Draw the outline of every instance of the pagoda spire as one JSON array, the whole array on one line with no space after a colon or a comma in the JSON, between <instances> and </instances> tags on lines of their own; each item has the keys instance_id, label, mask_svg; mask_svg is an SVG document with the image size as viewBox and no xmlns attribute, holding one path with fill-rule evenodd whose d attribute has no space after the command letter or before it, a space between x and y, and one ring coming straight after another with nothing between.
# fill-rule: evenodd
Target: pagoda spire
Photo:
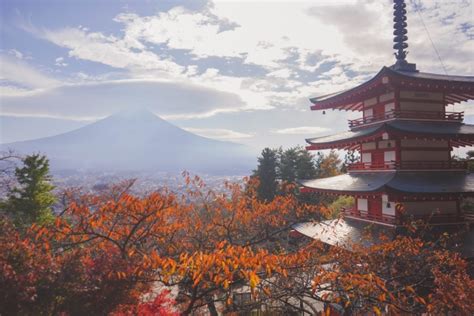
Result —
<instances>
[{"instance_id":1,"label":"pagoda spire","mask_svg":"<svg viewBox=\"0 0 474 316\"><path fill-rule=\"evenodd\" d=\"M406 60L408 44L407 42L408 38L407 33L408 33L407 28L406 5L404 0L393 0L394 4L393 5L394 13L393 11L394 32L393 30L394 40L393 38L394 43L393 47L396 51L395 55L396 59L396 63L392 67L393 69L403 71L416 71L416 65L408 63Z\"/></svg>"}]
</instances>

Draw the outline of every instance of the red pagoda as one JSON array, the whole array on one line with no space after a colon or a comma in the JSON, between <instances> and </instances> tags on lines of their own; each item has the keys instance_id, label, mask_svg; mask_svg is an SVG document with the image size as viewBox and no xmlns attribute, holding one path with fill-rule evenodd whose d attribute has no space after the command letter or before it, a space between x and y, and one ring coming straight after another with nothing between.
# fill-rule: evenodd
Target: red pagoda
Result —
<instances>
[{"instance_id":1,"label":"red pagoda","mask_svg":"<svg viewBox=\"0 0 474 316\"><path fill-rule=\"evenodd\" d=\"M349 90L310 99L312 110L334 109L361 112L361 118L349 121L349 131L334 135L307 139L307 150L339 149L354 150L360 152L360 161L348 166L348 173L330 178L300 181L303 191L334 195L347 195L355 198L355 208L344 210L345 222L337 227L336 238L327 237L318 226L300 225L294 228L305 235L334 243L349 236L359 223L372 223L395 228L403 224L405 218L421 219L434 225L458 225L471 220L460 208L460 202L464 197L474 196L474 176L468 173L466 161L454 160L451 155L453 148L474 145L474 125L463 124L463 112L446 112L447 105L474 99L474 76L452 76L419 72L414 64L406 62L407 37L405 4L403 0L394 0L394 44L396 63L389 67L384 67L370 80Z\"/></svg>"}]
</instances>

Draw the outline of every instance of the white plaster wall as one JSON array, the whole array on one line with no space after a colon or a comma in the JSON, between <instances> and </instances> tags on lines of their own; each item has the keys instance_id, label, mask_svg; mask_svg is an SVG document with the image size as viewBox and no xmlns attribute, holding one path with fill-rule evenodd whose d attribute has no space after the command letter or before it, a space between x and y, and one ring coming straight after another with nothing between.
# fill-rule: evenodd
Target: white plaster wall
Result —
<instances>
[{"instance_id":1,"label":"white plaster wall","mask_svg":"<svg viewBox=\"0 0 474 316\"><path fill-rule=\"evenodd\" d=\"M364 106L372 106L376 104L377 103L377 99L375 96L374 98L368 99L364 101Z\"/></svg>"},{"instance_id":2,"label":"white plaster wall","mask_svg":"<svg viewBox=\"0 0 474 316\"><path fill-rule=\"evenodd\" d=\"M387 113L393 111L395 108L395 103L392 102L390 103L385 104L385 113Z\"/></svg>"},{"instance_id":3,"label":"white plaster wall","mask_svg":"<svg viewBox=\"0 0 474 316\"><path fill-rule=\"evenodd\" d=\"M366 143L363 143L362 146L362 150L372 150L376 148L376 143L374 142L370 142Z\"/></svg>"},{"instance_id":4,"label":"white plaster wall","mask_svg":"<svg viewBox=\"0 0 474 316\"><path fill-rule=\"evenodd\" d=\"M382 195L382 212L383 214L395 216L395 211L396 203L388 200L388 195ZM388 207L387 208L387 203L390 203L390 206Z\"/></svg>"},{"instance_id":5,"label":"white plaster wall","mask_svg":"<svg viewBox=\"0 0 474 316\"><path fill-rule=\"evenodd\" d=\"M359 198L357 200L357 208L359 211L363 211L367 212L368 210L368 201L367 199Z\"/></svg>"},{"instance_id":6,"label":"white plaster wall","mask_svg":"<svg viewBox=\"0 0 474 316\"><path fill-rule=\"evenodd\" d=\"M373 109L371 108L369 109L365 109L364 112L364 117L369 117L373 116Z\"/></svg>"},{"instance_id":7,"label":"white plaster wall","mask_svg":"<svg viewBox=\"0 0 474 316\"><path fill-rule=\"evenodd\" d=\"M394 99L394 92L389 93L385 94L379 96L379 101L382 102L383 102Z\"/></svg>"},{"instance_id":8,"label":"white plaster wall","mask_svg":"<svg viewBox=\"0 0 474 316\"><path fill-rule=\"evenodd\" d=\"M381 148L391 148L395 147L396 144L394 140L382 140L384 141L379 141L378 143L378 147ZM390 145L390 146L388 145L389 143Z\"/></svg>"},{"instance_id":9,"label":"white plaster wall","mask_svg":"<svg viewBox=\"0 0 474 316\"><path fill-rule=\"evenodd\" d=\"M362 162L366 163L370 163L372 161L371 158L372 157L371 153L362 153Z\"/></svg>"},{"instance_id":10,"label":"white plaster wall","mask_svg":"<svg viewBox=\"0 0 474 316\"><path fill-rule=\"evenodd\" d=\"M395 161L396 159L396 155L395 151L385 151L384 154L384 161L387 162Z\"/></svg>"}]
</instances>

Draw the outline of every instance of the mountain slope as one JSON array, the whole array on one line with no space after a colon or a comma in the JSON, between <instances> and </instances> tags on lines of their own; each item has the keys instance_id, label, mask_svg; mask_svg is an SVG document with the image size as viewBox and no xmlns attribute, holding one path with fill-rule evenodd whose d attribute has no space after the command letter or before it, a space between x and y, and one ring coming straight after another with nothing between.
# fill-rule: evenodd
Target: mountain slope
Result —
<instances>
[{"instance_id":1,"label":"mountain slope","mask_svg":"<svg viewBox=\"0 0 474 316\"><path fill-rule=\"evenodd\" d=\"M147 111L141 110L132 112L122 112L73 131L55 136L28 141L18 142L1 145L2 149L10 148L22 153L37 152L46 153L50 157L53 169L68 169L133 170L178 171L184 170L214 174L233 174L248 173L255 163L255 157L250 149L243 145L210 139L193 134L175 126Z\"/></svg>"},{"instance_id":2,"label":"mountain slope","mask_svg":"<svg viewBox=\"0 0 474 316\"><path fill-rule=\"evenodd\" d=\"M0 115L0 143L8 143L34 139L40 137L48 137L71 131L86 125L91 122L64 119L40 117L20 117L4 115ZM26 125L29 128L25 128Z\"/></svg>"}]
</instances>

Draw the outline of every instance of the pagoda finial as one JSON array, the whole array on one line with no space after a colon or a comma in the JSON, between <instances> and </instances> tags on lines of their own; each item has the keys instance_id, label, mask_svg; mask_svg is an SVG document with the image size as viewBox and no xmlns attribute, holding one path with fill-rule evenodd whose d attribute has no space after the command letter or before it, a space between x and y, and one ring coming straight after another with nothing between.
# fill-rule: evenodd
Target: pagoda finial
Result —
<instances>
[{"instance_id":1,"label":"pagoda finial","mask_svg":"<svg viewBox=\"0 0 474 316\"><path fill-rule=\"evenodd\" d=\"M397 62L391 67L396 70L407 71L416 71L416 65L408 63L406 60L408 44L406 42L408 39L407 32L408 34L407 28L406 5L404 0L393 0L394 4L393 5L394 13L393 11L394 32L393 30L394 40L393 38L394 43L393 47L397 52L395 53L396 61Z\"/></svg>"}]
</instances>

